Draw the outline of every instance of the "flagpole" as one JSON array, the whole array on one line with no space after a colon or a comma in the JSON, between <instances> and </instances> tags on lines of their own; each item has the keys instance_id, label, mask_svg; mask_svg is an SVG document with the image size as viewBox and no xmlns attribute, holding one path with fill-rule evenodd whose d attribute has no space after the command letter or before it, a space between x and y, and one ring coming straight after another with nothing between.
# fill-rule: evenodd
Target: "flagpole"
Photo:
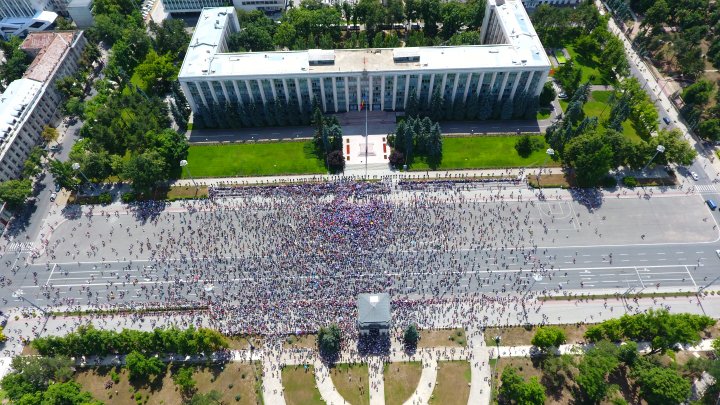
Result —
<instances>
[{"instance_id":1,"label":"flagpole","mask_svg":"<svg viewBox=\"0 0 720 405\"><path fill-rule=\"evenodd\" d=\"M365 136L366 140L365 145L365 177L367 180L368 172L368 106L366 106L365 111Z\"/></svg>"}]
</instances>

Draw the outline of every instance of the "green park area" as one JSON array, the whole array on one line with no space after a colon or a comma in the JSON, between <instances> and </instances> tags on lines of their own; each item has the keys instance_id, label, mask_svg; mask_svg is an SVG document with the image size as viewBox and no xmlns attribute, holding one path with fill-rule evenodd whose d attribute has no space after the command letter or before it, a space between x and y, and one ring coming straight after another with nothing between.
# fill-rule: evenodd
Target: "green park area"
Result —
<instances>
[{"instance_id":1,"label":"green park area","mask_svg":"<svg viewBox=\"0 0 720 405\"><path fill-rule=\"evenodd\" d=\"M590 97L582 109L587 117L598 117L600 122L600 127L602 127L603 120L609 117L612 106L610 100L613 91L605 91L600 90L596 91L592 91ZM622 125L623 129L623 134L629 139L636 142L640 142L642 139L635 129L630 120L625 120ZM564 113L566 111L569 103L569 100L559 100Z\"/></svg>"},{"instance_id":2,"label":"green park area","mask_svg":"<svg viewBox=\"0 0 720 405\"><path fill-rule=\"evenodd\" d=\"M344 399L351 404L356 405L369 405L369 377L367 364L350 364L345 363L341 364L336 364L330 369L331 379L337 390Z\"/></svg>"},{"instance_id":3,"label":"green park area","mask_svg":"<svg viewBox=\"0 0 720 405\"><path fill-rule=\"evenodd\" d=\"M189 171L195 178L214 177L259 176L294 174L307 174L326 173L323 163L313 155L311 142L265 142L219 145L190 145L187 159ZM183 178L188 178L188 171L183 171Z\"/></svg>"},{"instance_id":4,"label":"green park area","mask_svg":"<svg viewBox=\"0 0 720 405\"><path fill-rule=\"evenodd\" d=\"M555 166L555 162L546 160L545 148L533 152L527 157L521 157L515 149L515 145L518 140L518 136L477 136L475 137L448 137L443 139L443 154L441 163L437 170L464 169L482 169L516 167L525 167L542 166L543 163ZM429 170L429 166L423 160L416 160L412 166L412 170ZM537 135L533 137L544 141L543 136Z\"/></svg>"},{"instance_id":5,"label":"green park area","mask_svg":"<svg viewBox=\"0 0 720 405\"><path fill-rule=\"evenodd\" d=\"M601 72L599 63L596 55L582 55L578 53L573 45L569 45L565 47L575 65L581 69L582 73L581 83L589 82L594 85L609 85L614 83L615 79Z\"/></svg>"},{"instance_id":6,"label":"green park area","mask_svg":"<svg viewBox=\"0 0 720 405\"><path fill-rule=\"evenodd\" d=\"M563 49L556 49L555 52L555 56L558 62L558 63L563 64L567 62L567 60L562 50Z\"/></svg>"},{"instance_id":7,"label":"green park area","mask_svg":"<svg viewBox=\"0 0 720 405\"><path fill-rule=\"evenodd\" d=\"M413 362L408 362L386 363L384 366L384 373L385 403L388 405L402 405L411 397L418 385L422 371L422 364L418 361Z\"/></svg>"},{"instance_id":8,"label":"green park area","mask_svg":"<svg viewBox=\"0 0 720 405\"><path fill-rule=\"evenodd\" d=\"M470 392L471 374L470 362L465 361L440 361L438 365L436 384L429 402L432 405L456 405L467 404Z\"/></svg>"},{"instance_id":9,"label":"green park area","mask_svg":"<svg viewBox=\"0 0 720 405\"><path fill-rule=\"evenodd\" d=\"M315 383L315 378L314 367L310 366L306 367L297 365L299 366L287 366L282 369L282 378L285 400L288 405L321 405L325 403L322 399Z\"/></svg>"}]
</instances>

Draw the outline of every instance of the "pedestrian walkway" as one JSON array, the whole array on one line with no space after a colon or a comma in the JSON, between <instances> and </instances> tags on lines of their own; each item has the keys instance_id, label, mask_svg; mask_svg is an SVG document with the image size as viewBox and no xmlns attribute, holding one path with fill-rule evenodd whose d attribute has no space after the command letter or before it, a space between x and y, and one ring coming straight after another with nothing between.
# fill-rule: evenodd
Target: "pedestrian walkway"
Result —
<instances>
[{"instance_id":1,"label":"pedestrian walkway","mask_svg":"<svg viewBox=\"0 0 720 405\"><path fill-rule=\"evenodd\" d=\"M318 359L314 364L316 384L322 398L326 403L328 405L349 405L337 390L333 383L329 370L325 364Z\"/></svg>"},{"instance_id":2,"label":"pedestrian walkway","mask_svg":"<svg viewBox=\"0 0 720 405\"><path fill-rule=\"evenodd\" d=\"M491 404L491 383L492 373L489 362L490 356L484 340L484 334L481 330L475 329L468 329L466 333L468 347L471 353L469 357L471 368L471 382L469 399L468 404Z\"/></svg>"},{"instance_id":3,"label":"pedestrian walkway","mask_svg":"<svg viewBox=\"0 0 720 405\"><path fill-rule=\"evenodd\" d=\"M369 393L370 401L370 405L385 405L384 372L384 362L380 357L372 356L368 358L368 368L370 389Z\"/></svg>"},{"instance_id":4,"label":"pedestrian walkway","mask_svg":"<svg viewBox=\"0 0 720 405\"><path fill-rule=\"evenodd\" d=\"M438 362L435 358L432 357L422 360L422 373L417 388L413 394L403 405L419 405L428 404L431 397L437 381Z\"/></svg>"},{"instance_id":5,"label":"pedestrian walkway","mask_svg":"<svg viewBox=\"0 0 720 405\"><path fill-rule=\"evenodd\" d=\"M715 185L707 184L703 185L695 185L694 187L697 191L707 193L717 193L718 191Z\"/></svg>"},{"instance_id":6,"label":"pedestrian walkway","mask_svg":"<svg viewBox=\"0 0 720 405\"><path fill-rule=\"evenodd\" d=\"M283 405L286 403L283 393L284 389L282 384L281 375L281 371L276 361L274 361L273 356L263 356L262 364L263 368L263 397L266 403L271 404Z\"/></svg>"}]
</instances>

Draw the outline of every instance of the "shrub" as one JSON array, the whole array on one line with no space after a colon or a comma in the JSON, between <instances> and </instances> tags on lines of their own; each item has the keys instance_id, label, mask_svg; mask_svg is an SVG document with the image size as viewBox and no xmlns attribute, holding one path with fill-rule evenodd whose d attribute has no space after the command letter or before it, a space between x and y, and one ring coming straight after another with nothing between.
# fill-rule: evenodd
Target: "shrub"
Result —
<instances>
[{"instance_id":1,"label":"shrub","mask_svg":"<svg viewBox=\"0 0 720 405\"><path fill-rule=\"evenodd\" d=\"M617 186L617 180L612 176L607 175L600 182L602 187L607 188L612 188L616 186Z\"/></svg>"},{"instance_id":2,"label":"shrub","mask_svg":"<svg viewBox=\"0 0 720 405\"><path fill-rule=\"evenodd\" d=\"M631 176L627 176L623 178L623 184L628 187L633 188L637 186L638 184L637 180L635 177Z\"/></svg>"},{"instance_id":3,"label":"shrub","mask_svg":"<svg viewBox=\"0 0 720 405\"><path fill-rule=\"evenodd\" d=\"M133 193L129 192L127 193L123 193L121 197L121 201L125 203L129 203L135 201L136 199L136 195Z\"/></svg>"},{"instance_id":4,"label":"shrub","mask_svg":"<svg viewBox=\"0 0 720 405\"><path fill-rule=\"evenodd\" d=\"M98 197L98 201L99 203L104 205L109 204L112 202L112 196L107 192L102 192Z\"/></svg>"}]
</instances>

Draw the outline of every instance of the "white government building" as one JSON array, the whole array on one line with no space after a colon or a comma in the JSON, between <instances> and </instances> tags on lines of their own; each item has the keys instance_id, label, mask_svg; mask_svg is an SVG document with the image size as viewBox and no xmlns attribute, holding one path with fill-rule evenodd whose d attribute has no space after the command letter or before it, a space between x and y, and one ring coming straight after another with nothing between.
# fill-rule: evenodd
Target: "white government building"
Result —
<instances>
[{"instance_id":1,"label":"white government building","mask_svg":"<svg viewBox=\"0 0 720 405\"><path fill-rule=\"evenodd\" d=\"M429 103L434 90L438 88L444 98L458 99L487 93L501 101L523 92L532 96L539 95L550 71L551 64L520 0L488 0L481 37L484 45L340 50L322 50L228 53L227 39L229 34L241 30L234 8L230 7L203 9L179 74L180 84L195 113L228 103L241 104L255 102L296 102L304 109L316 98L321 101L324 112L344 112L357 110L362 100L373 110L404 111L409 95L414 92L421 102Z\"/></svg>"}]
</instances>

